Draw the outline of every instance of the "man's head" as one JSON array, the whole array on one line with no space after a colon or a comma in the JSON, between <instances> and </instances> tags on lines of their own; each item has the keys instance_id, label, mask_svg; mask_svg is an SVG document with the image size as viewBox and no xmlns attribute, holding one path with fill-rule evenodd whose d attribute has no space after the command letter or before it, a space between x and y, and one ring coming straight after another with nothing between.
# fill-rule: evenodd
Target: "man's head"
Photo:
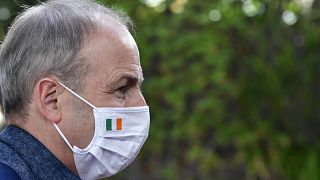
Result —
<instances>
[{"instance_id":1,"label":"man's head","mask_svg":"<svg viewBox=\"0 0 320 180\"><path fill-rule=\"evenodd\" d=\"M128 107L145 106L146 103L141 93L140 88L143 78L138 48L129 31L131 23L128 17L116 11L104 7L91 1L79 0L52 0L29 9L22 13L15 21L2 44L0 55L0 87L4 109L8 123L16 125L26 130L40 141L68 167L76 173L72 153L54 128L52 123L57 124L71 144L81 148L87 147L92 140L95 132L95 126L92 108L77 98L58 83L62 83L86 99L97 107Z\"/></svg>"},{"instance_id":2,"label":"man's head","mask_svg":"<svg viewBox=\"0 0 320 180\"><path fill-rule=\"evenodd\" d=\"M17 17L2 45L0 53L0 76L1 92L3 99L2 103L5 113L8 117L12 114L17 114L21 116L27 115L27 108L32 96L33 89L37 81L42 78L50 75L58 77L62 81L78 92L82 90L85 77L89 70L89 64L85 63L85 57L80 56L79 51L84 47L84 42L88 36L95 33L101 24L101 16L104 15L129 28L131 23L128 17L116 11L111 10L92 2L86 1L64 0L54 0L29 9Z\"/></svg>"}]
</instances>

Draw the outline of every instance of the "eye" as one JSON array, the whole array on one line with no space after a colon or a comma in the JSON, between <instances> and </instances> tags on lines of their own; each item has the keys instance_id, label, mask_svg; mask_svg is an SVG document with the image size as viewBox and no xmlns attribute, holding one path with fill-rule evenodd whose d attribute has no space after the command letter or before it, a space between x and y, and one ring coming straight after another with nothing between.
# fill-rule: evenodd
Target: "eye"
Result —
<instances>
[{"instance_id":1,"label":"eye","mask_svg":"<svg viewBox=\"0 0 320 180\"><path fill-rule=\"evenodd\" d=\"M128 89L128 87L127 86L123 86L117 89L116 90L116 91L121 93L124 94L125 94L125 93Z\"/></svg>"},{"instance_id":2,"label":"eye","mask_svg":"<svg viewBox=\"0 0 320 180\"><path fill-rule=\"evenodd\" d=\"M138 86L138 80L135 78L128 78L126 79L120 83L119 84L119 85L113 92L115 96L116 97L120 99L125 99L127 95L129 98L131 91L132 90L136 87L140 88Z\"/></svg>"},{"instance_id":3,"label":"eye","mask_svg":"<svg viewBox=\"0 0 320 180\"><path fill-rule=\"evenodd\" d=\"M125 97L125 95L128 89L128 88L127 84L126 86L122 86L118 88L114 91L114 95L118 98L120 99L124 99Z\"/></svg>"}]
</instances>

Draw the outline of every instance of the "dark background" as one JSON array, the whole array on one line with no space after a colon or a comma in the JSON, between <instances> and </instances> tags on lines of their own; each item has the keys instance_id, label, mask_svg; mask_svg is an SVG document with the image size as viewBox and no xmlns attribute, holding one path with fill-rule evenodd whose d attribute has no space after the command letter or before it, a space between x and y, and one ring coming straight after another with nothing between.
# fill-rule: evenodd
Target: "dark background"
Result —
<instances>
[{"instance_id":1,"label":"dark background","mask_svg":"<svg viewBox=\"0 0 320 180\"><path fill-rule=\"evenodd\" d=\"M151 109L151 125L149 138L135 162L127 169L110 179L255 179L320 179L320 154L319 150L320 120L319 76L320 64L319 60L320 54L320 0L215 0L140 0L101 0L101 2L115 8L124 10L135 22L135 38L140 49L142 66L146 80L143 86L143 92ZM33 5L36 1L18 0L0 0L0 37L4 36L10 24L21 9L21 5Z\"/></svg>"}]
</instances>

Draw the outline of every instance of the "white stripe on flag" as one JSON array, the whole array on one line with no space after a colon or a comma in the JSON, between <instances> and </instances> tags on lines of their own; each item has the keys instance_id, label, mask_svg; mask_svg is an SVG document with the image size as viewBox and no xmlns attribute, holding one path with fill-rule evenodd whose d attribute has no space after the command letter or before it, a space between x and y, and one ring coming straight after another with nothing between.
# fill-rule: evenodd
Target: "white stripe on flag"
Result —
<instances>
[{"instance_id":1,"label":"white stripe on flag","mask_svg":"<svg viewBox=\"0 0 320 180\"><path fill-rule=\"evenodd\" d=\"M116 130L116 124L117 126L116 118L114 116L112 119L112 129L113 131Z\"/></svg>"}]
</instances>

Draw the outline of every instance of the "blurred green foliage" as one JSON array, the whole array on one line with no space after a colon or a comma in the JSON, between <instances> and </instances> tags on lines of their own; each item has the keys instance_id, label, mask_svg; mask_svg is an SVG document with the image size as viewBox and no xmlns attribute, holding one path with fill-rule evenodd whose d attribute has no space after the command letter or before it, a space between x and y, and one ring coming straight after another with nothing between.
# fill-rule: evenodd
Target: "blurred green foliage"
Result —
<instances>
[{"instance_id":1,"label":"blurred green foliage","mask_svg":"<svg viewBox=\"0 0 320 180\"><path fill-rule=\"evenodd\" d=\"M318 138L320 134L320 92L320 79L317 74L320 69L319 57L320 29L320 0L285 0L281 1L261 0L201 0L145 0L137 1L99 0L103 3L125 11L134 19L136 27L135 38L140 48L141 60L146 80L143 86L143 92L151 109L151 126L148 140L134 164L111 179L304 179L315 180L320 178L320 155ZM1 0L0 8L5 7L11 11L11 19L0 21L0 35L3 36L9 24L21 9L11 0ZM20 4L33 5L35 1L19 0Z\"/></svg>"}]
</instances>

